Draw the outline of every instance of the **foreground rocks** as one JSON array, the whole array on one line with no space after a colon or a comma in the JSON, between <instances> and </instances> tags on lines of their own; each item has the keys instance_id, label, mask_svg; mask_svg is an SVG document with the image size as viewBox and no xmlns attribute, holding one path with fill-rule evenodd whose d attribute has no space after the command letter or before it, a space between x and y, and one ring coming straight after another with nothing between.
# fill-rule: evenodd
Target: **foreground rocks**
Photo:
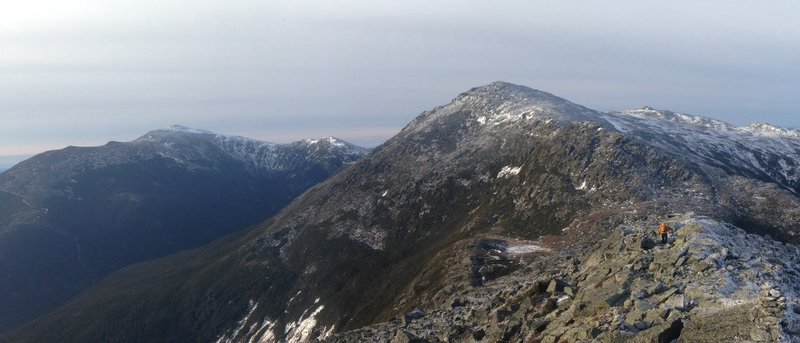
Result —
<instances>
[{"instance_id":1,"label":"foreground rocks","mask_svg":"<svg viewBox=\"0 0 800 343\"><path fill-rule=\"evenodd\" d=\"M331 337L330 342L666 342L800 342L800 300L797 296L800 290L800 249L755 235L706 217L685 215L668 222L676 229L667 246L653 245L655 222L620 227L599 244L580 250L565 250L538 258L517 271L457 295L438 308L414 311L399 319Z\"/></svg>"}]
</instances>

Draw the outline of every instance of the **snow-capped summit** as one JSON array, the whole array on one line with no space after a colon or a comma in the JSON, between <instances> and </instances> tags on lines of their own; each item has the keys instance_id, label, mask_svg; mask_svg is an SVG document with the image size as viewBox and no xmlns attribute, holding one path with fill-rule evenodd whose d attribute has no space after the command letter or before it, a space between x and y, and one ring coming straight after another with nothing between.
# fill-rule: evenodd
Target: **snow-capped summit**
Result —
<instances>
[{"instance_id":1,"label":"snow-capped summit","mask_svg":"<svg viewBox=\"0 0 800 343\"><path fill-rule=\"evenodd\" d=\"M367 153L371 150L360 147L340 139L332 136L313 139L304 139L296 143L299 144L303 144L310 148L314 148L316 151L323 150L337 151L341 153L353 155L362 155Z\"/></svg>"},{"instance_id":2,"label":"snow-capped summit","mask_svg":"<svg viewBox=\"0 0 800 343\"><path fill-rule=\"evenodd\" d=\"M337 138L332 136L328 136L328 137L319 138L315 139L304 139L301 141L309 145L316 144L322 142L333 145L340 146L344 146L345 142Z\"/></svg>"},{"instance_id":3,"label":"snow-capped summit","mask_svg":"<svg viewBox=\"0 0 800 343\"><path fill-rule=\"evenodd\" d=\"M492 128L502 124L510 124L522 121L543 120L555 120L559 122L584 121L596 121L600 113L549 93L528 87L501 81L497 81L486 85L473 88L459 95L451 103L426 113L431 114L436 112L436 116L424 115L415 119L410 126L427 125L428 122L455 114L472 113L469 121L488 128Z\"/></svg>"},{"instance_id":4,"label":"snow-capped summit","mask_svg":"<svg viewBox=\"0 0 800 343\"><path fill-rule=\"evenodd\" d=\"M171 125L166 128L162 129L163 131L178 132L194 133L207 134L214 134L213 132L205 130L192 128L180 125Z\"/></svg>"},{"instance_id":5,"label":"snow-capped summit","mask_svg":"<svg viewBox=\"0 0 800 343\"><path fill-rule=\"evenodd\" d=\"M153 141L162 139L166 137L173 137L177 135L182 135L187 134L194 135L192 134L205 135L216 135L213 132L205 130L193 128L188 127L180 125L172 125L167 127L160 129L150 131L136 140L137 141Z\"/></svg>"}]
</instances>

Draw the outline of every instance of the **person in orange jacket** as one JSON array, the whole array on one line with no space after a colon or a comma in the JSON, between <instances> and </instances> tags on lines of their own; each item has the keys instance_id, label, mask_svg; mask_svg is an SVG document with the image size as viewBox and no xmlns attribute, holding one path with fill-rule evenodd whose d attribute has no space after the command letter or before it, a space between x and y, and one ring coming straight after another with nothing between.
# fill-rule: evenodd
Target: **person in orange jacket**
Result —
<instances>
[{"instance_id":1,"label":"person in orange jacket","mask_svg":"<svg viewBox=\"0 0 800 343\"><path fill-rule=\"evenodd\" d=\"M658 232L661 236L662 240L661 242L662 244L666 244L668 235L671 230L669 226L666 223L662 222L659 227Z\"/></svg>"}]
</instances>

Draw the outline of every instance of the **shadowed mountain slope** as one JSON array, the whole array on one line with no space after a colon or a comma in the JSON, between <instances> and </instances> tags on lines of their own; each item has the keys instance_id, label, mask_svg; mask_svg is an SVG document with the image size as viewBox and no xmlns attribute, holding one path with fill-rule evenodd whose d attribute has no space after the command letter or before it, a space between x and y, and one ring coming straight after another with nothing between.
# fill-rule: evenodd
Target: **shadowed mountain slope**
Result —
<instances>
[{"instance_id":1,"label":"shadowed mountain slope","mask_svg":"<svg viewBox=\"0 0 800 343\"><path fill-rule=\"evenodd\" d=\"M135 262L162 256L198 246L256 223L275 213L297 195L365 154L365 150L332 138L279 145L174 126L164 130L153 131L132 142L112 142L100 147L74 147L43 153L21 163L0 175L0 331L6 330L51 310L110 272Z\"/></svg>"}]
</instances>

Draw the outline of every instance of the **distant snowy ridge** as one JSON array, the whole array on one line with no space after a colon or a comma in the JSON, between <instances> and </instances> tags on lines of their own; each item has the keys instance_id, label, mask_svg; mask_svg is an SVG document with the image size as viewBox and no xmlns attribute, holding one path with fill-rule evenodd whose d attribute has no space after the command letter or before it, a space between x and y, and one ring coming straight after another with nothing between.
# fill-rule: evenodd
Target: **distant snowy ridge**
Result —
<instances>
[{"instance_id":1,"label":"distant snowy ridge","mask_svg":"<svg viewBox=\"0 0 800 343\"><path fill-rule=\"evenodd\" d=\"M748 172L751 176L774 182L797 193L800 187L800 132L763 123L755 124L744 127L738 127L721 121L703 117L653 109L648 106L639 109L603 114L601 118L612 124L618 131L641 138L645 142L662 150L686 157L692 157L698 159L706 164L726 170L743 170Z\"/></svg>"},{"instance_id":2,"label":"distant snowy ridge","mask_svg":"<svg viewBox=\"0 0 800 343\"><path fill-rule=\"evenodd\" d=\"M766 123L754 123L746 127L740 128L740 130L752 132L752 133L770 136L776 136L796 138L800 138L800 131L792 129L783 128Z\"/></svg>"},{"instance_id":3,"label":"distant snowy ridge","mask_svg":"<svg viewBox=\"0 0 800 343\"><path fill-rule=\"evenodd\" d=\"M363 148L352 144L338 138L331 136L315 139L304 139L296 143L303 143L309 146L317 146L318 148L323 146L339 150L346 154L364 154L369 153L370 149Z\"/></svg>"},{"instance_id":4,"label":"distant snowy ridge","mask_svg":"<svg viewBox=\"0 0 800 343\"><path fill-rule=\"evenodd\" d=\"M299 141L286 144L275 144L238 136L221 135L209 131L174 125L167 128L151 131L130 142L110 142L103 146L91 147L69 147L43 153L20 163L2 174L21 180L19 187L38 194L44 189L30 189L38 180L53 185L63 184L68 186L55 188L69 196L75 175L91 170L97 170L109 167L136 164L146 161L163 161L191 171L209 171L218 172L238 168L254 175L295 170L306 170L313 165L325 168L350 164L367 154L369 150L332 138Z\"/></svg>"},{"instance_id":5,"label":"distant snowy ridge","mask_svg":"<svg viewBox=\"0 0 800 343\"><path fill-rule=\"evenodd\" d=\"M328 137L316 139L303 139L289 144L277 144L240 136L216 134L210 131L178 125L173 125L166 128L149 132L130 143L137 144L161 144L165 149L161 149L158 153L161 157L170 158L183 165L190 164L192 159L185 156L185 149L172 149L178 144L197 139L205 139L235 159L244 163L253 170L286 170L292 168L293 159L287 156L300 148L308 149L310 153L319 158L333 158L344 155L351 156L358 156L366 154L370 150L356 146L334 137ZM197 152L204 156L202 144L192 144Z\"/></svg>"},{"instance_id":6,"label":"distant snowy ridge","mask_svg":"<svg viewBox=\"0 0 800 343\"><path fill-rule=\"evenodd\" d=\"M683 124L695 126L701 128L727 131L736 129L731 125L721 121L700 116L661 110L657 110L648 106L644 106L638 109L621 111L622 112L611 112L610 115L617 115L646 120L658 120L665 121L677 124Z\"/></svg>"},{"instance_id":7,"label":"distant snowy ridge","mask_svg":"<svg viewBox=\"0 0 800 343\"><path fill-rule=\"evenodd\" d=\"M610 116L622 116L647 120L658 120L667 121L672 123L689 125L710 130L729 131L776 137L781 137L800 138L800 131L791 129L784 128L766 123L754 123L744 127L737 127L726 122L702 116L662 110L657 110L648 106L644 106L638 109L621 111L614 111L607 114L604 119L608 120ZM608 121L614 122L614 119Z\"/></svg>"}]
</instances>

